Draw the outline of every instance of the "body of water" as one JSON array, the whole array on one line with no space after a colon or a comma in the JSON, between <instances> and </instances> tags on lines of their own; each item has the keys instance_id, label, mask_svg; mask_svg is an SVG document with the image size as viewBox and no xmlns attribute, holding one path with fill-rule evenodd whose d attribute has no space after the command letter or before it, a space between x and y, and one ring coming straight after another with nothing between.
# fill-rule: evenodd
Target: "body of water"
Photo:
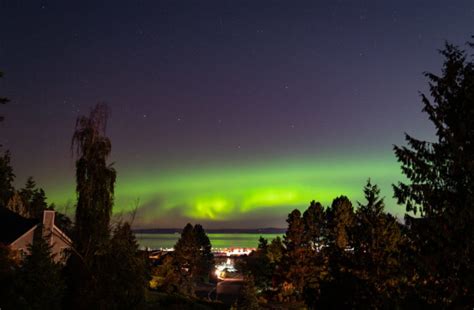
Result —
<instances>
[{"instance_id":1,"label":"body of water","mask_svg":"<svg viewBox=\"0 0 474 310\"><path fill-rule=\"evenodd\" d=\"M213 248L256 248L258 244L258 240L261 236L267 239L269 242L278 236L282 237L282 234L266 234L244 233L208 233L208 236L211 242ZM154 233L136 233L136 237L141 247L153 249L168 248L172 248L176 243L180 236L180 234Z\"/></svg>"}]
</instances>

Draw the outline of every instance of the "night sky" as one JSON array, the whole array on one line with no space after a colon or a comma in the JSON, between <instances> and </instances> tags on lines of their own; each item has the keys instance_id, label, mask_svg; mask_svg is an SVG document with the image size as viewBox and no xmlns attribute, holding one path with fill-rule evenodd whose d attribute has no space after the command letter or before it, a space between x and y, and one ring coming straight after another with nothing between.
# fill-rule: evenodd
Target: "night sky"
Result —
<instances>
[{"instance_id":1,"label":"night sky","mask_svg":"<svg viewBox=\"0 0 474 310\"><path fill-rule=\"evenodd\" d=\"M327 205L336 196L345 194L355 202L361 199L363 186L368 177L381 186L389 211L402 217L405 209L392 199L391 184L403 178L391 146L403 143L403 132L422 138L433 139L433 129L422 110L418 92L428 89L423 71L439 72L442 60L437 51L447 40L462 46L474 32L474 1L223 1L0 1L0 70L6 74L0 82L0 95L9 97L13 101L0 109L6 119L1 125L0 143L11 152L19 188L31 174L45 190L49 201L71 213L74 203L74 160L71 156L70 144L76 117L86 114L96 102L107 102L111 110L107 133L112 141L112 160L118 173L115 213L131 210L140 201L135 227L182 227L187 221L203 223L207 228L284 226L287 213L296 207L303 211L313 198Z\"/></svg>"}]
</instances>

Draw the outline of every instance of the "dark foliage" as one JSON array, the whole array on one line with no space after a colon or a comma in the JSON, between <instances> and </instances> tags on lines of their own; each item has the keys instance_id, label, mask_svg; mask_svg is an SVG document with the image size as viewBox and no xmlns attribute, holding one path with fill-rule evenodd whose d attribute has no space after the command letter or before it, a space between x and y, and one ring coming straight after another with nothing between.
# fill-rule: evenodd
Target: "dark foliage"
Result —
<instances>
[{"instance_id":1,"label":"dark foliage","mask_svg":"<svg viewBox=\"0 0 474 310\"><path fill-rule=\"evenodd\" d=\"M352 230L355 224L355 216L352 204L348 198L343 195L333 200L331 207L326 212L327 218L325 227L327 227L324 246L322 253L327 270L327 274L324 278L320 276L320 297L319 305L324 308L332 303L337 308L345 308L353 306L353 297L357 292L358 287L353 271L353 251L352 253L353 241ZM306 295L307 300L310 296Z\"/></svg>"},{"instance_id":2,"label":"dark foliage","mask_svg":"<svg viewBox=\"0 0 474 310\"><path fill-rule=\"evenodd\" d=\"M467 53L450 44L446 44L444 49L440 51L445 60L440 76L430 73L425 74L429 81L430 97L422 93L423 111L427 113L436 130L437 140L433 142L423 141L406 134L407 146L395 146L394 151L409 182L401 182L394 186L394 193L399 203L405 205L408 212L421 215L420 219L407 216L406 222L410 227L410 237L416 244L418 255L415 265L421 279L417 288L425 302L442 306L460 307L474 304L474 224L474 147L474 63Z\"/></svg>"},{"instance_id":3,"label":"dark foliage","mask_svg":"<svg viewBox=\"0 0 474 310\"><path fill-rule=\"evenodd\" d=\"M13 169L10 162L11 160L10 152L6 150L0 157L0 207L6 207L8 202L14 193L14 188L13 184L15 177L14 172L13 174Z\"/></svg>"},{"instance_id":4,"label":"dark foliage","mask_svg":"<svg viewBox=\"0 0 474 310\"><path fill-rule=\"evenodd\" d=\"M14 283L18 300L18 308L23 309L61 309L61 303L64 291L64 283L61 274L61 267L58 263L54 262L51 252L51 247L42 236L40 231L35 237L33 242L28 249L30 253L25 259L19 271Z\"/></svg>"},{"instance_id":5,"label":"dark foliage","mask_svg":"<svg viewBox=\"0 0 474 310\"><path fill-rule=\"evenodd\" d=\"M128 223L120 223L114 230L113 235L108 246L106 255L100 257L102 267L98 276L102 277L99 281L105 285L100 285L103 290L99 297L104 301L103 306L109 309L137 309L145 307L145 291L148 281L146 261L146 257L141 254L138 249L138 243Z\"/></svg>"},{"instance_id":6,"label":"dark foliage","mask_svg":"<svg viewBox=\"0 0 474 310\"><path fill-rule=\"evenodd\" d=\"M34 177L29 177L26 183L24 188L19 191L19 194L22 200L22 205L24 209L23 213L24 213L26 217L31 218L42 219L43 211L48 208L46 201L46 196L44 190L40 188L37 188L36 183L33 178Z\"/></svg>"},{"instance_id":7,"label":"dark foliage","mask_svg":"<svg viewBox=\"0 0 474 310\"><path fill-rule=\"evenodd\" d=\"M110 218L112 210L116 172L107 162L111 149L111 142L105 135L108 111L104 104L98 104L91 111L89 116L78 117L76 124L76 129L73 135L72 144L78 157L76 164L76 190L78 198L75 219L75 227L74 240L76 249L82 254L87 264L90 257L94 256L108 240Z\"/></svg>"},{"instance_id":8,"label":"dark foliage","mask_svg":"<svg viewBox=\"0 0 474 310\"><path fill-rule=\"evenodd\" d=\"M68 281L68 307L79 308L96 308L105 302L100 294L105 291L104 287L109 284L103 281L107 272L107 261L110 238L110 218L112 210L116 171L106 162L111 150L111 142L105 135L107 119L107 107L100 103L91 110L89 117L83 116L78 118L72 140L72 146L78 158L76 162L76 191L78 196L73 237L73 252L68 261L67 267Z\"/></svg>"},{"instance_id":9,"label":"dark foliage","mask_svg":"<svg viewBox=\"0 0 474 310\"><path fill-rule=\"evenodd\" d=\"M305 230L304 236L305 242L305 263L307 271L306 272L304 288L304 298L310 307L314 306L316 302L320 297L321 283L327 279L327 258L324 254L323 250L327 240L326 234L327 230L326 214L322 205L318 202L312 201L309 207L303 214L303 219Z\"/></svg>"},{"instance_id":10,"label":"dark foliage","mask_svg":"<svg viewBox=\"0 0 474 310\"><path fill-rule=\"evenodd\" d=\"M16 295L15 288L13 284L16 278L18 265L16 261L14 260L13 255L9 247L1 243L0 244L0 307L6 309L13 309L17 307L18 296Z\"/></svg>"},{"instance_id":11,"label":"dark foliage","mask_svg":"<svg viewBox=\"0 0 474 310\"><path fill-rule=\"evenodd\" d=\"M196 224L193 229L193 233L196 239L196 242L199 250L199 254L196 259L196 275L199 279L199 280L207 282L213 269L214 265L214 257L212 253L212 246L208 237L203 228L200 224Z\"/></svg>"},{"instance_id":12,"label":"dark foliage","mask_svg":"<svg viewBox=\"0 0 474 310\"><path fill-rule=\"evenodd\" d=\"M303 219L299 210L293 210L289 215L287 220L288 228L284 236L283 243L286 249L283 256L283 276L286 282L284 286L285 294L290 294L300 298L303 291L305 274L306 274L306 257L304 227Z\"/></svg>"},{"instance_id":13,"label":"dark foliage","mask_svg":"<svg viewBox=\"0 0 474 310\"><path fill-rule=\"evenodd\" d=\"M240 310L256 310L260 309L258 302L256 290L253 278L249 277L244 279L244 282L242 286L237 300L234 306L235 309Z\"/></svg>"},{"instance_id":14,"label":"dark foliage","mask_svg":"<svg viewBox=\"0 0 474 310\"><path fill-rule=\"evenodd\" d=\"M354 274L361 286L354 298L358 305L366 304L373 308L385 308L389 305L397 305L401 299L401 289L407 280L402 265L402 258L405 239L402 235L400 225L393 216L384 212L384 204L383 199L379 197L380 191L377 185L372 185L369 179L364 189L366 204L359 203L359 207L356 213L356 223L353 235L354 240L353 244L354 248L353 256L354 266Z\"/></svg>"},{"instance_id":15,"label":"dark foliage","mask_svg":"<svg viewBox=\"0 0 474 310\"><path fill-rule=\"evenodd\" d=\"M186 270L179 267L175 262L174 253L170 253L165 257L160 265L156 267L152 270L152 275L158 278L156 288L158 291L169 294L177 294L187 296L194 296L194 283L189 277Z\"/></svg>"},{"instance_id":16,"label":"dark foliage","mask_svg":"<svg viewBox=\"0 0 474 310\"><path fill-rule=\"evenodd\" d=\"M257 287L261 289L266 289L271 287L272 283L272 278L274 274L274 267L269 256L269 247L268 242L264 237L260 237L257 249L251 253L249 255L245 260L244 265L240 267L247 273L251 275L254 280Z\"/></svg>"},{"instance_id":17,"label":"dark foliage","mask_svg":"<svg viewBox=\"0 0 474 310\"><path fill-rule=\"evenodd\" d=\"M181 274L184 271L189 279L192 283L207 281L213 268L214 263L213 255L211 251L211 244L202 226L198 224L193 227L189 222L184 228L179 239L174 247L174 263L180 271Z\"/></svg>"}]
</instances>

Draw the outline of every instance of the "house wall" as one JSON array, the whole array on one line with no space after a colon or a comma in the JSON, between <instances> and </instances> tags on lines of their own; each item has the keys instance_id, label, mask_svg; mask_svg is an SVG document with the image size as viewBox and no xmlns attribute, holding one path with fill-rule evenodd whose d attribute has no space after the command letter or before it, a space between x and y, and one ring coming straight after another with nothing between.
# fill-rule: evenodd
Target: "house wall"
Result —
<instances>
[{"instance_id":1,"label":"house wall","mask_svg":"<svg viewBox=\"0 0 474 310\"><path fill-rule=\"evenodd\" d=\"M52 246L51 251L55 262L65 262L65 250L69 249L71 242L67 236L63 233L54 225L52 228L52 233L49 233L46 239ZM19 238L9 245L15 256L22 260L25 256L30 254L28 250L29 245L33 242L33 238L36 230L41 229L41 226L37 225L31 229Z\"/></svg>"},{"instance_id":2,"label":"house wall","mask_svg":"<svg viewBox=\"0 0 474 310\"><path fill-rule=\"evenodd\" d=\"M10 247L13 252L15 256L21 260L23 260L26 255L29 255L28 246L32 243L35 231L38 227L38 225L35 226L12 243L11 242Z\"/></svg>"},{"instance_id":3,"label":"house wall","mask_svg":"<svg viewBox=\"0 0 474 310\"><path fill-rule=\"evenodd\" d=\"M61 261L66 259L67 250L70 249L72 241L60 230L55 226L54 226L51 240L52 244L52 252L54 256L54 260L57 262Z\"/></svg>"}]
</instances>

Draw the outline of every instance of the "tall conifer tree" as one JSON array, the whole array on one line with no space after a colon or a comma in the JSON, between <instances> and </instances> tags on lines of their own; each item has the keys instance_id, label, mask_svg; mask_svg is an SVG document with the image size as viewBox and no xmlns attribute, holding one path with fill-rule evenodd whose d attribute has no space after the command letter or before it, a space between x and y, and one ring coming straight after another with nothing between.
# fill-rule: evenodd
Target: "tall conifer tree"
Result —
<instances>
[{"instance_id":1,"label":"tall conifer tree","mask_svg":"<svg viewBox=\"0 0 474 310\"><path fill-rule=\"evenodd\" d=\"M355 263L354 273L362 285L359 291L360 293L354 297L359 303L359 305L368 304L375 308L385 308L391 305L396 305L400 296L397 292L401 285L402 280L404 276L401 266L401 254L404 239L401 233L400 226L394 217L384 211L385 206L383 200L380 196L380 190L377 185L373 185L369 179L364 189L365 203L359 203L359 207L356 212L356 223L353 236L354 254L353 259Z\"/></svg>"},{"instance_id":2,"label":"tall conifer tree","mask_svg":"<svg viewBox=\"0 0 474 310\"><path fill-rule=\"evenodd\" d=\"M201 224L196 224L193 228L193 233L195 236L197 244L199 251L199 255L197 258L197 267L196 274L201 280L208 281L212 270L214 266L214 257L212 251L212 246L210 241L204 229Z\"/></svg>"},{"instance_id":3,"label":"tall conifer tree","mask_svg":"<svg viewBox=\"0 0 474 310\"><path fill-rule=\"evenodd\" d=\"M284 253L283 263L285 271L285 275L284 276L288 282L291 293L297 298L301 298L305 282L306 266L305 262L306 260L306 254L304 240L305 227L301 213L299 210L295 209L287 217L288 228L284 236L285 254Z\"/></svg>"},{"instance_id":4,"label":"tall conifer tree","mask_svg":"<svg viewBox=\"0 0 474 310\"><path fill-rule=\"evenodd\" d=\"M430 96L422 94L423 111L427 113L436 130L436 140L431 142L417 139L407 134L406 139L408 146L394 146L395 153L408 180L394 185L394 193L399 203L405 205L408 212L419 214L421 218L406 217L406 222L410 227L411 237L419 247L419 270L423 279L426 302L447 306L461 306L474 303L474 144L474 63L471 55L450 44L446 44L441 53L445 60L440 75L425 73L429 81Z\"/></svg>"}]
</instances>

